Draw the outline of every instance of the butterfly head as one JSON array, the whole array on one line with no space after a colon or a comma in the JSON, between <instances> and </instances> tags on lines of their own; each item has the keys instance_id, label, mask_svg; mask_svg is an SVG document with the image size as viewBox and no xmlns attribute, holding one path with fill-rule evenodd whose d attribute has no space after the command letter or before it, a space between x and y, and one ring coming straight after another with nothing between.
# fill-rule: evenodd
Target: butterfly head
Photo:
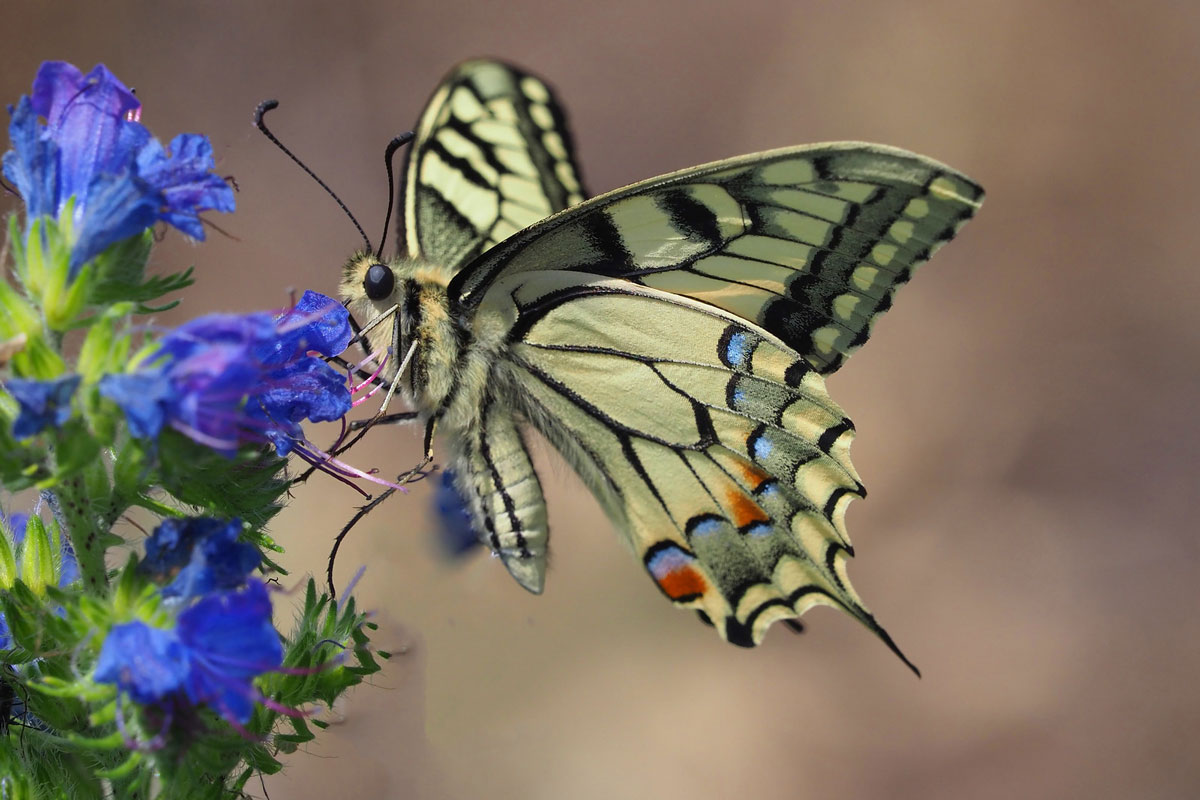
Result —
<instances>
[{"instance_id":1,"label":"butterfly head","mask_svg":"<svg viewBox=\"0 0 1200 800\"><path fill-rule=\"evenodd\" d=\"M394 264L383 261L370 252L358 252L346 262L340 287L341 296L347 307L364 329L369 328L365 334L370 352L380 352L391 348L395 351L412 340L411 325L405 311L405 296L410 293L410 278L404 274L403 264Z\"/></svg>"},{"instance_id":2,"label":"butterfly head","mask_svg":"<svg viewBox=\"0 0 1200 800\"><path fill-rule=\"evenodd\" d=\"M371 352L391 351L394 364L398 364L414 342L433 342L439 344L439 351L448 349L440 343L452 336L447 327L450 323L446 299L446 288L450 275L447 271L421 261L405 260L383 261L370 252L359 252L352 256L345 265L340 288L342 297L347 307L365 330ZM418 354L418 361L424 360L424 355Z\"/></svg>"}]
</instances>

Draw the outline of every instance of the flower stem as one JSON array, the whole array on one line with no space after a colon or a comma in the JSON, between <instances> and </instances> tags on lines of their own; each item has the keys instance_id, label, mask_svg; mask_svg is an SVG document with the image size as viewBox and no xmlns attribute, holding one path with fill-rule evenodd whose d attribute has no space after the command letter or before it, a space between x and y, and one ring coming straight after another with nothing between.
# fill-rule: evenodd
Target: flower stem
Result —
<instances>
[{"instance_id":1,"label":"flower stem","mask_svg":"<svg viewBox=\"0 0 1200 800\"><path fill-rule=\"evenodd\" d=\"M42 496L68 536L75 554L81 577L90 594L101 595L107 587L107 571L105 561L105 552L108 537L98 526L97 516L91 512L89 499L81 476L65 478L54 491L43 491Z\"/></svg>"}]
</instances>

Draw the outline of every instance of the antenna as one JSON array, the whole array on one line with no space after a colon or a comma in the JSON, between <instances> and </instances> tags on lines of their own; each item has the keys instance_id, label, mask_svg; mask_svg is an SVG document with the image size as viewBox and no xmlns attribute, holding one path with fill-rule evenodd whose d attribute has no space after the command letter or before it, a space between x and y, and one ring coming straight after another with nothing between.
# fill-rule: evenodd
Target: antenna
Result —
<instances>
[{"instance_id":1,"label":"antenna","mask_svg":"<svg viewBox=\"0 0 1200 800\"><path fill-rule=\"evenodd\" d=\"M366 252L373 251L370 241L362 227L348 208L325 182L324 182L286 147L279 140L266 126L263 120L265 113L279 106L278 100L268 99L259 104L254 115L254 121L257 128L274 144L298 165L324 189L334 200L350 219L364 240Z\"/></svg>"},{"instance_id":2,"label":"antenna","mask_svg":"<svg viewBox=\"0 0 1200 800\"><path fill-rule=\"evenodd\" d=\"M375 256L377 260L381 259L395 199L393 164L394 154L400 147L412 141L415 135L413 132L409 131L394 138L390 141L385 151L385 161L388 179L388 205L385 217L384 227L380 242L379 248Z\"/></svg>"}]
</instances>

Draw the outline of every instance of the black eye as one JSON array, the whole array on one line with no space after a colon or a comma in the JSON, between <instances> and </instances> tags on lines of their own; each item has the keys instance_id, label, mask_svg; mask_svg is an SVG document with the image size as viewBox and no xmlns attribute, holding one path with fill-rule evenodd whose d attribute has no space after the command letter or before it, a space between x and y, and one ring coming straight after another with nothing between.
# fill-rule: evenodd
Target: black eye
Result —
<instances>
[{"instance_id":1,"label":"black eye","mask_svg":"<svg viewBox=\"0 0 1200 800\"><path fill-rule=\"evenodd\" d=\"M394 275L391 269L381 264L376 263L369 267L365 276L363 284L367 296L372 300L381 300L390 296L393 290L395 282Z\"/></svg>"}]
</instances>

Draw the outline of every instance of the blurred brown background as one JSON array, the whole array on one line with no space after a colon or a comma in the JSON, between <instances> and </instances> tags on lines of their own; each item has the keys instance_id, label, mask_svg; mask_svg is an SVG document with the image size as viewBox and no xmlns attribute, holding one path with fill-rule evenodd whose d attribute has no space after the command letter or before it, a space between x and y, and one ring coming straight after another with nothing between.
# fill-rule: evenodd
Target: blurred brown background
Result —
<instances>
[{"instance_id":1,"label":"blurred brown background","mask_svg":"<svg viewBox=\"0 0 1200 800\"><path fill-rule=\"evenodd\" d=\"M1196 194L1200 133L1200 5L1185 3L745 3L743 9L689 2L519 3L47 3L6 0L0 95L8 103L26 91L42 58L108 64L145 102L143 121L165 141L179 131L205 132L240 187L238 214L215 221L234 235L193 248L172 232L155 254L162 271L196 263L198 280L179 314L281 307L289 287L334 291L340 264L359 239L332 203L249 124L256 103L277 96L274 130L336 188L375 238L386 202L381 153L390 136L411 126L438 78L459 59L491 53L547 76L568 105L585 174L593 193L695 163L778 146L842 138L881 141L932 155L977 178L990 193L981 215L907 287L868 347L829 383L860 429L853 456L872 493L851 512L855 586L926 675L919 681L863 629L829 610L810 614L802 637L776 629L756 652L735 649L662 599L569 470L543 447L556 552L544 597L528 596L487 556L448 566L433 551L426 484L366 520L342 551L340 581L368 564L357 597L377 614L380 647L404 651L345 707L345 721L266 783L271 797L532 798L1058 798L1180 798L1200 796L1200 552L1195 529L1200 204ZM329 479L305 486L274 527L294 574L322 573L329 542L358 499ZM377 433L353 460L397 473L418 459L418 433L395 428ZM283 597L277 615L285 625L297 598Z\"/></svg>"}]
</instances>

